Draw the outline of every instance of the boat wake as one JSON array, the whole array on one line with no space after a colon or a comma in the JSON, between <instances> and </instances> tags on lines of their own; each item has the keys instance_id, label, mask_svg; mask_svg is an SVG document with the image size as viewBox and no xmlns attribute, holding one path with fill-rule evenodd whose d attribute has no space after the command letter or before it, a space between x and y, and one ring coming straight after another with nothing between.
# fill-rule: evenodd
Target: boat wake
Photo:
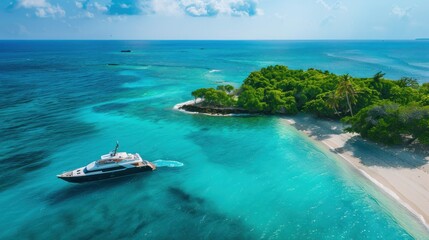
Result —
<instances>
[{"instance_id":1,"label":"boat wake","mask_svg":"<svg viewBox=\"0 0 429 240\"><path fill-rule=\"evenodd\" d=\"M153 163L157 166L155 167L173 167L171 168L178 167L182 167L184 164L180 162L177 161L165 160L160 159L152 162Z\"/></svg>"}]
</instances>

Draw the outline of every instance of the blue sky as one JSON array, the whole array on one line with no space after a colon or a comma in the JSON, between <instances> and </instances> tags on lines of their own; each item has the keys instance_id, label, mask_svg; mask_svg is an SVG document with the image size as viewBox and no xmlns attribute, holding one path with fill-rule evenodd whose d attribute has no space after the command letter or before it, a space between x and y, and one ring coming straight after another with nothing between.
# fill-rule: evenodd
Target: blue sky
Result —
<instances>
[{"instance_id":1,"label":"blue sky","mask_svg":"<svg viewBox=\"0 0 429 240\"><path fill-rule=\"evenodd\" d=\"M422 37L429 37L429 1L424 0L284 0L0 0L0 39L412 39Z\"/></svg>"}]
</instances>

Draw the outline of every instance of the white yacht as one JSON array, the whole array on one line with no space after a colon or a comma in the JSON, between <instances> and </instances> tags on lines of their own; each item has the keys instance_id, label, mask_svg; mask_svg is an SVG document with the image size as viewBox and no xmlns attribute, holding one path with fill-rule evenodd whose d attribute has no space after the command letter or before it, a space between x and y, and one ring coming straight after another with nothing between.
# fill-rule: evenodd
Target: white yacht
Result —
<instances>
[{"instance_id":1,"label":"white yacht","mask_svg":"<svg viewBox=\"0 0 429 240\"><path fill-rule=\"evenodd\" d=\"M78 183L101 180L105 179L114 178L137 173L148 171L152 171L156 169L156 166L152 163L148 161L142 159L138 153L132 154L124 152L117 152L119 145L117 142L115 149L108 154L102 155L100 160L92 162L86 166L70 171L64 173L56 176L59 178L69 182Z\"/></svg>"}]
</instances>

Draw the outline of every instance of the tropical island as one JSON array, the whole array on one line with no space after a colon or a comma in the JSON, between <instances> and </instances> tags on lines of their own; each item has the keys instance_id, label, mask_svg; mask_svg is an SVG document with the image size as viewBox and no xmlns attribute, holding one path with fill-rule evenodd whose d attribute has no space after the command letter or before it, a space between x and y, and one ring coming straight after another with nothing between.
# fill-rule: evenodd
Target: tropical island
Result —
<instances>
[{"instance_id":1,"label":"tropical island","mask_svg":"<svg viewBox=\"0 0 429 240\"><path fill-rule=\"evenodd\" d=\"M292 70L285 66L268 66L251 73L239 88L228 85L221 85L216 88L201 88L192 92L194 100L175 105L176 109L213 115L247 114L270 115L279 116L278 121L283 124L290 125L314 140L315 144L336 155L336 159L343 161L356 170L382 192L399 203L424 224L429 230L429 185L429 83L419 84L415 78L404 77L398 80L384 79L385 73L379 72L372 77L358 78L347 75L339 75L315 69L301 70Z\"/></svg>"},{"instance_id":2,"label":"tropical island","mask_svg":"<svg viewBox=\"0 0 429 240\"><path fill-rule=\"evenodd\" d=\"M221 85L216 88L202 88L192 91L195 102L179 107L185 111L215 114L238 114L242 113L286 115L292 115L302 112L311 114L319 118L336 119L349 124L345 131L358 133L364 138L387 145L412 144L429 145L429 83L419 84L415 78L404 77L398 80L384 79L385 73L379 72L369 78L358 78L347 75L338 75L330 72L315 69L301 70L292 70L285 66L276 65L267 67L251 73L244 81L242 85L237 89L230 85Z\"/></svg>"}]
</instances>

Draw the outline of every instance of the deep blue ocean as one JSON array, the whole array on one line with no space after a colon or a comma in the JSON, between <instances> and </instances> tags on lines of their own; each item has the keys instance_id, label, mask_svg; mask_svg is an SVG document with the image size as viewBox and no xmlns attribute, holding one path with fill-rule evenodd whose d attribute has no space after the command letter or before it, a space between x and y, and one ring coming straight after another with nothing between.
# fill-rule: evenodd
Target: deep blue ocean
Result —
<instances>
[{"instance_id":1,"label":"deep blue ocean","mask_svg":"<svg viewBox=\"0 0 429 240\"><path fill-rule=\"evenodd\" d=\"M0 239L402 239L425 238L420 225L394 202L386 198L362 177L278 117L259 116L251 117L216 117L186 114L172 109L175 104L192 99L190 92L198 88L228 83L238 87L248 74L268 65L282 64L294 69L316 68L342 74L364 77L383 71L390 80L405 76L417 78L420 83L429 82L429 41L0 41ZM56 174L83 166L112 150L118 139L122 151L137 152L150 161L161 159L183 162L184 166L177 168L160 168L155 171L108 181L77 185L57 179ZM132 53L121 53L128 48Z\"/></svg>"}]
</instances>

